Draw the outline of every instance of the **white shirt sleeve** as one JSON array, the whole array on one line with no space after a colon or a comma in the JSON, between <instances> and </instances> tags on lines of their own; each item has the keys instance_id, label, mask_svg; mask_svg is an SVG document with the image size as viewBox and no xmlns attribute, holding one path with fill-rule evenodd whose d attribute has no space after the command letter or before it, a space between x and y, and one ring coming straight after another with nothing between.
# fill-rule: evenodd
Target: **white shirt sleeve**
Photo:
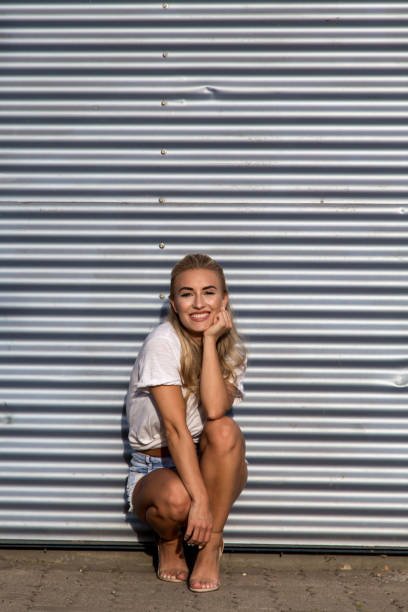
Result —
<instances>
[{"instance_id":1,"label":"white shirt sleeve","mask_svg":"<svg viewBox=\"0 0 408 612\"><path fill-rule=\"evenodd\" d=\"M173 345L169 338L157 337L153 336L146 341L137 359L137 378L136 389L145 390L150 386L167 385L177 385L182 386L179 370L179 355L177 355L177 347Z\"/></svg>"}]
</instances>

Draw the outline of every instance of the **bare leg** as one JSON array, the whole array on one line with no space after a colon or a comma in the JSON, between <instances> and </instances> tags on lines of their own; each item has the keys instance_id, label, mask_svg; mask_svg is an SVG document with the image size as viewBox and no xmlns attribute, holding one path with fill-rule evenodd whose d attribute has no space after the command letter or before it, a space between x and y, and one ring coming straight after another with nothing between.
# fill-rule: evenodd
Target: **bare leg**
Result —
<instances>
[{"instance_id":1,"label":"bare leg","mask_svg":"<svg viewBox=\"0 0 408 612\"><path fill-rule=\"evenodd\" d=\"M159 546L159 562L158 577L167 580L187 580L188 568L184 558L182 540L181 528L185 523L188 516L191 500L179 476L172 470L161 468L152 472L140 480L136 485L133 496L133 504L135 511L139 518L150 525L160 537Z\"/></svg>"},{"instance_id":2,"label":"bare leg","mask_svg":"<svg viewBox=\"0 0 408 612\"><path fill-rule=\"evenodd\" d=\"M203 549L198 552L197 559L190 580L190 586L194 588L206 588L217 585L219 581L219 549L222 538L222 532L232 505L239 495L244 487L247 479L247 469L245 459L245 442L241 431L235 421L228 417L207 422L200 443L200 468L207 490L214 522L213 533L209 542Z\"/></svg>"}]
</instances>

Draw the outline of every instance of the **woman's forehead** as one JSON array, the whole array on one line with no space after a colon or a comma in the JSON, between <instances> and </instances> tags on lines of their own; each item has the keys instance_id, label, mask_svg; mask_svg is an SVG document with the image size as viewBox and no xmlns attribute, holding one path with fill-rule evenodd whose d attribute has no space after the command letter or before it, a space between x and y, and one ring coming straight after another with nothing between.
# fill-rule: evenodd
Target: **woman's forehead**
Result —
<instances>
[{"instance_id":1,"label":"woman's forehead","mask_svg":"<svg viewBox=\"0 0 408 612\"><path fill-rule=\"evenodd\" d=\"M175 280L175 286L177 287L188 286L194 288L202 288L208 286L214 286L218 288L221 287L221 282L217 273L212 270L204 269L191 269L183 272L178 275Z\"/></svg>"}]
</instances>

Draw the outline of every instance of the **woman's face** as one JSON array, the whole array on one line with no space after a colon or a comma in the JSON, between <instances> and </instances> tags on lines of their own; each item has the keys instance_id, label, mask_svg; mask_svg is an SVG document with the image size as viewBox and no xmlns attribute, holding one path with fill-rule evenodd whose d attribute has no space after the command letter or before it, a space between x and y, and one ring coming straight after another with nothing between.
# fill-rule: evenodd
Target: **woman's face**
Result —
<instances>
[{"instance_id":1,"label":"woman's face","mask_svg":"<svg viewBox=\"0 0 408 612\"><path fill-rule=\"evenodd\" d=\"M222 308L226 306L228 299L228 295L223 292L221 281L218 276L214 271L205 269L192 269L181 273L176 277L174 287L174 299L170 301L174 310L178 315L181 324L194 336L199 336L214 323L215 316Z\"/></svg>"}]
</instances>

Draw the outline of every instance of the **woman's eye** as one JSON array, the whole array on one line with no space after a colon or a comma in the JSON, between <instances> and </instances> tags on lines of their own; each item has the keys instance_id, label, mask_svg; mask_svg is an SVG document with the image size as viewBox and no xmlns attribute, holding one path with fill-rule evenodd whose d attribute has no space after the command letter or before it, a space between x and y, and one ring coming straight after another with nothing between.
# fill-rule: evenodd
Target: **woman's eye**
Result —
<instances>
[{"instance_id":1,"label":"woman's eye","mask_svg":"<svg viewBox=\"0 0 408 612\"><path fill-rule=\"evenodd\" d=\"M188 297L192 294L188 293L183 293L179 295L181 295L181 297Z\"/></svg>"},{"instance_id":2,"label":"woman's eye","mask_svg":"<svg viewBox=\"0 0 408 612\"><path fill-rule=\"evenodd\" d=\"M208 295L213 295L216 293L213 291L206 291L205 294Z\"/></svg>"}]
</instances>

